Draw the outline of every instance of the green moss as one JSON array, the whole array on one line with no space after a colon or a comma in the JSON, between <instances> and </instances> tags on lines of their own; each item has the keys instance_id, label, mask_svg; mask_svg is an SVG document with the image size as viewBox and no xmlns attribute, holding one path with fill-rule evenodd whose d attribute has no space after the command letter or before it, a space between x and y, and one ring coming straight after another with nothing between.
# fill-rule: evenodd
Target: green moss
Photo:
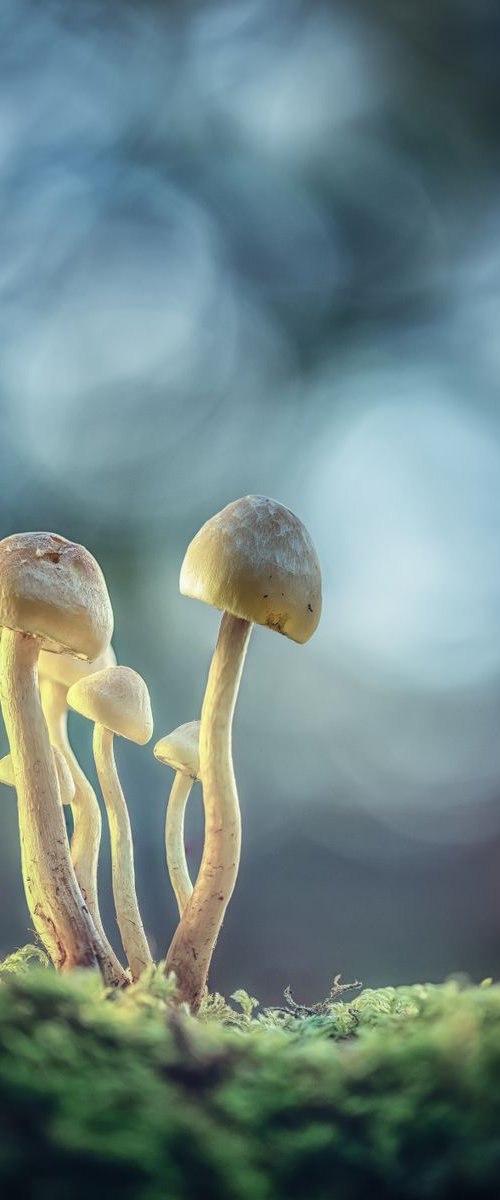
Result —
<instances>
[{"instance_id":1,"label":"green moss","mask_svg":"<svg viewBox=\"0 0 500 1200\"><path fill-rule=\"evenodd\" d=\"M0 969L0 1195L57 1200L109 1196L149 1200L333 1200L482 1197L497 1200L500 1191L500 987L469 987L455 983L364 991L349 1002L333 1004L326 1013L298 1019L279 1010L258 1013L256 1001L239 991L230 1006L219 996L206 1000L199 1020L170 1008L171 984L155 969L127 992L104 997L98 979L87 976L61 977L42 967L28 969L30 954Z\"/></svg>"}]
</instances>

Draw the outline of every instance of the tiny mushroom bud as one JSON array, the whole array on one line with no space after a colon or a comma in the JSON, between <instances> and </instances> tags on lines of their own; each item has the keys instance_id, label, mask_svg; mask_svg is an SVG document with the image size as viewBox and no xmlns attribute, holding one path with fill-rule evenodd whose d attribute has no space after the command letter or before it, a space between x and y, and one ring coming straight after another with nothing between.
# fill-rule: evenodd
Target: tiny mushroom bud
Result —
<instances>
[{"instance_id":1,"label":"tiny mushroom bud","mask_svg":"<svg viewBox=\"0 0 500 1200\"><path fill-rule=\"evenodd\" d=\"M94 557L83 547L51 533L36 532L14 535L0 541L0 624L2 631L0 654L0 686L3 714L11 751L17 792L23 877L27 901L35 927L55 965L63 969L79 966L95 967L102 962L104 948L85 905L72 866L61 803L57 774L38 692L37 665L40 651L66 652L88 660L97 657L109 644L113 627L113 616L104 577Z\"/></svg>"},{"instance_id":2,"label":"tiny mushroom bud","mask_svg":"<svg viewBox=\"0 0 500 1200\"><path fill-rule=\"evenodd\" d=\"M154 748L155 757L161 762L173 768L176 773L171 790L167 808L165 837L168 870L177 901L179 912L181 917L193 890L186 859L184 840L184 818L186 805L194 782L200 779L199 766L199 736L200 722L196 721L181 725L171 733L158 741Z\"/></svg>"},{"instance_id":3,"label":"tiny mushroom bud","mask_svg":"<svg viewBox=\"0 0 500 1200\"><path fill-rule=\"evenodd\" d=\"M299 643L305 643L315 631L321 615L321 570L314 546L303 524L291 511L275 501L261 496L248 496L232 503L205 523L188 547L180 575L180 592L223 610L218 640L211 665L202 709L200 735L200 764L205 810L205 842L200 872L169 949L166 960L166 972L173 971L177 978L179 999L188 1002L194 1011L199 1007L216 941L236 880L240 856L241 820L231 753L232 722L245 655L253 622L264 625Z\"/></svg>"},{"instance_id":4,"label":"tiny mushroom bud","mask_svg":"<svg viewBox=\"0 0 500 1200\"><path fill-rule=\"evenodd\" d=\"M107 811L110 832L113 890L117 920L133 979L137 978L152 960L142 923L136 895L132 836L128 811L116 768L113 747L114 734L119 735L142 745L150 740L154 728L148 690L142 677L128 667L115 666L103 669L92 675L82 678L69 689L67 697L68 706L95 723L93 746L97 772Z\"/></svg>"},{"instance_id":5,"label":"tiny mushroom bud","mask_svg":"<svg viewBox=\"0 0 500 1200\"><path fill-rule=\"evenodd\" d=\"M107 938L101 918L98 899L98 863L102 825L100 808L94 791L78 762L68 740L67 721L68 712L67 701L68 689L81 678L105 667L117 664L113 648L109 646L92 664L66 654L55 655L43 650L39 658L39 681L42 706L52 744L60 750L72 775L74 783L74 795L71 803L73 819L73 834L71 840L71 856L78 883L105 950L105 958L101 966L105 982L109 986L126 985L127 977Z\"/></svg>"}]
</instances>

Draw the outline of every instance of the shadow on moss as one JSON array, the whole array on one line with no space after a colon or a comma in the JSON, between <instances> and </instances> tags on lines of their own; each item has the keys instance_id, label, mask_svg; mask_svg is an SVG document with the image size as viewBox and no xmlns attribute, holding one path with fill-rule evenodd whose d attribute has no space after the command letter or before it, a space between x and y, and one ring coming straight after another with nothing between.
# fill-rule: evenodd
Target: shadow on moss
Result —
<instances>
[{"instance_id":1,"label":"shadow on moss","mask_svg":"<svg viewBox=\"0 0 500 1200\"><path fill-rule=\"evenodd\" d=\"M300 1018L280 1010L257 1011L257 1002L243 992L235 993L234 1008L218 996L208 998L197 1021L169 1006L173 986L155 969L125 992L105 998L98 979L87 976L62 977L33 963L29 949L0 967L0 1195L54 1200L108 1195L145 1200L333 1200L484 1197L496 1200L500 1192L500 987L469 987L455 983L362 991L350 1002L333 1004L326 1014Z\"/></svg>"}]
</instances>

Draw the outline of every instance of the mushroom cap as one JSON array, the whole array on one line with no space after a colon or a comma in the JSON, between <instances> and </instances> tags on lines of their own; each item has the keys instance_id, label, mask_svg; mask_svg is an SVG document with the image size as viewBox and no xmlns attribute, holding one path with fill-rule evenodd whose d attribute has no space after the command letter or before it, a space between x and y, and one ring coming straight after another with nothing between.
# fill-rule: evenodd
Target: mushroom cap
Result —
<instances>
[{"instance_id":1,"label":"mushroom cap","mask_svg":"<svg viewBox=\"0 0 500 1200\"><path fill-rule=\"evenodd\" d=\"M42 650L39 656L38 665L39 676L52 682L68 688L85 676L92 674L99 670L116 665L116 656L110 644L105 651L93 662L76 658L72 655L63 653L56 655L47 651Z\"/></svg>"},{"instance_id":2,"label":"mushroom cap","mask_svg":"<svg viewBox=\"0 0 500 1200\"><path fill-rule=\"evenodd\" d=\"M109 645L113 630L113 615L104 576L96 560L84 547L51 533L33 532L12 535L0 541L0 625L39 638L42 648L57 653L66 652L91 661L97 658Z\"/></svg>"},{"instance_id":3,"label":"mushroom cap","mask_svg":"<svg viewBox=\"0 0 500 1200\"><path fill-rule=\"evenodd\" d=\"M154 755L161 762L172 767L176 771L186 775L197 781L200 777L199 752L199 742L200 722L196 721L183 724L157 742L154 748Z\"/></svg>"},{"instance_id":4,"label":"mushroom cap","mask_svg":"<svg viewBox=\"0 0 500 1200\"><path fill-rule=\"evenodd\" d=\"M67 702L70 707L93 722L103 726L115 734L122 736L139 744L145 744L150 740L153 730L153 720L148 689L142 677L131 668L124 666L112 666L82 678L69 689L67 696Z\"/></svg>"},{"instance_id":5,"label":"mushroom cap","mask_svg":"<svg viewBox=\"0 0 500 1200\"><path fill-rule=\"evenodd\" d=\"M63 755L56 747L52 747L56 769L58 777L60 790L61 800L63 804L70 804L74 798L75 794L75 786L73 778ZM15 782L12 758L10 752L0 760L0 782L11 787L15 787Z\"/></svg>"},{"instance_id":6,"label":"mushroom cap","mask_svg":"<svg viewBox=\"0 0 500 1200\"><path fill-rule=\"evenodd\" d=\"M321 571L317 555L310 536L301 521L288 509L274 500L261 496L247 496L231 503L205 523L188 547L181 569L180 580L180 593L210 604L245 620L266 626L300 643L305 643L315 631L321 615Z\"/></svg>"}]
</instances>

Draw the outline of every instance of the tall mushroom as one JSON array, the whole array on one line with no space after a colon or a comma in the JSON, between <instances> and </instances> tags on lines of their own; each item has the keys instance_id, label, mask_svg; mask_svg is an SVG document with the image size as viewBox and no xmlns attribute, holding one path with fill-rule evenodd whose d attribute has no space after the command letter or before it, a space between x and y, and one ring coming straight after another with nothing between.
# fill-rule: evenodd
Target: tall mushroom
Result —
<instances>
[{"instance_id":1,"label":"tall mushroom","mask_svg":"<svg viewBox=\"0 0 500 1200\"><path fill-rule=\"evenodd\" d=\"M99 909L97 875L102 823L99 805L94 791L76 758L68 739L67 722L67 693L70 686L86 675L116 663L114 652L110 645L94 663L88 663L65 654L57 655L42 650L39 660L39 681L42 706L52 745L60 751L71 773L74 783L71 805L73 820L73 831L70 848L74 870L81 891L103 943L106 955L102 968L105 981L109 986L122 986L128 981L124 970L106 936Z\"/></svg>"},{"instance_id":2,"label":"tall mushroom","mask_svg":"<svg viewBox=\"0 0 500 1200\"><path fill-rule=\"evenodd\" d=\"M189 900L193 890L186 859L184 839L184 819L186 806L193 784L200 778L199 761L199 738L200 722L196 721L183 724L157 742L154 748L154 755L160 762L173 768L176 772L167 806L165 834L167 866L181 916Z\"/></svg>"},{"instance_id":3,"label":"tall mushroom","mask_svg":"<svg viewBox=\"0 0 500 1200\"><path fill-rule=\"evenodd\" d=\"M150 740L154 728L148 690L142 677L128 667L113 666L81 679L68 690L67 698L68 706L95 723L93 746L97 772L107 812L110 831L113 891L117 921L133 979L137 979L152 959L144 931L136 894L132 835L128 811L115 763L113 741L116 734L142 745Z\"/></svg>"},{"instance_id":4,"label":"tall mushroom","mask_svg":"<svg viewBox=\"0 0 500 1200\"><path fill-rule=\"evenodd\" d=\"M37 532L14 535L0 541L0 624L3 628L0 649L0 689L3 714L11 751L18 801L22 869L26 898L35 927L54 964L63 970L79 966L95 966L103 960L104 950L77 883L70 857L55 765L38 692L37 665L40 649L68 653L91 660L99 656L110 642L114 621L104 577L94 557L83 547L51 533Z\"/></svg>"},{"instance_id":5,"label":"tall mushroom","mask_svg":"<svg viewBox=\"0 0 500 1200\"><path fill-rule=\"evenodd\" d=\"M205 819L205 843L199 875L166 956L166 970L176 972L179 998L196 1010L201 1000L214 947L237 876L240 855L241 821L231 750L232 720L252 623L260 624L304 644L316 630L321 614L321 570L314 546L302 522L289 510L273 500L259 496L250 496L234 501L205 524L188 547L180 575L180 592L223 610L218 640L209 673L201 717L200 742L200 771L203 784Z\"/></svg>"}]
</instances>

